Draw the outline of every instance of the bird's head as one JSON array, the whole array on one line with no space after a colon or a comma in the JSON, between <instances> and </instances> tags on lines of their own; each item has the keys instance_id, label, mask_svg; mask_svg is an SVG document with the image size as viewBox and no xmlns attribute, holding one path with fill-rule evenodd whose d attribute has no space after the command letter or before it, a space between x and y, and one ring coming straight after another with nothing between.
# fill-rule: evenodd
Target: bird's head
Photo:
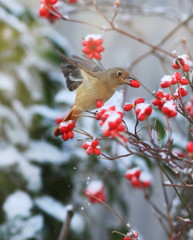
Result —
<instances>
[{"instance_id":1,"label":"bird's head","mask_svg":"<svg viewBox=\"0 0 193 240\"><path fill-rule=\"evenodd\" d=\"M107 70L108 72L108 77L109 81L118 85L126 84L130 85L130 81L136 78L132 75L126 70L122 68L112 68Z\"/></svg>"}]
</instances>

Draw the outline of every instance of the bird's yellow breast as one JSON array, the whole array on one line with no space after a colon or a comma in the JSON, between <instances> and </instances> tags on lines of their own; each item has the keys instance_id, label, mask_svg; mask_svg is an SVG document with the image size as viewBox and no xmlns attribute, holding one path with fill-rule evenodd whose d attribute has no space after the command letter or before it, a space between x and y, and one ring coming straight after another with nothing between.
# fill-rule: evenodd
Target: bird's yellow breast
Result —
<instances>
[{"instance_id":1,"label":"bird's yellow breast","mask_svg":"<svg viewBox=\"0 0 193 240\"><path fill-rule=\"evenodd\" d=\"M97 100L100 99L104 101L102 102L105 102L112 96L115 91L115 87L111 88L108 86L107 86L106 82L88 75L88 74L84 72L82 75L84 74L84 79L82 83L79 87L77 93L75 101L75 105L84 111L96 108L95 105Z\"/></svg>"}]
</instances>

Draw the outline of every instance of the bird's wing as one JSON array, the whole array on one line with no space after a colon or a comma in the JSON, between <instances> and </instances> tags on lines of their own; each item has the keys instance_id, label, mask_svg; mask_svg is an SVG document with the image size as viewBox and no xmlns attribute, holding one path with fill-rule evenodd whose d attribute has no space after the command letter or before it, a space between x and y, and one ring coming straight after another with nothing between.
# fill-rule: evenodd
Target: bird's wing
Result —
<instances>
[{"instance_id":1,"label":"bird's wing","mask_svg":"<svg viewBox=\"0 0 193 240\"><path fill-rule=\"evenodd\" d=\"M66 79L66 83L69 90L72 91L78 88L81 83L85 80L85 76L89 75L93 77L94 78L96 77L96 73L99 72L104 71L102 64L96 62L90 59L85 55L84 54L84 58L79 57L74 55L72 58L69 58L59 51L58 49L54 48L55 53L65 62L61 64L61 69L63 74ZM89 79L91 78L87 78L87 80Z\"/></svg>"},{"instance_id":2,"label":"bird's wing","mask_svg":"<svg viewBox=\"0 0 193 240\"><path fill-rule=\"evenodd\" d=\"M103 71L105 70L103 66L100 62L96 62L93 60L89 58L84 54L83 53L83 57L79 57L75 55L72 55L72 59L80 66L85 68L92 72L98 72Z\"/></svg>"},{"instance_id":3,"label":"bird's wing","mask_svg":"<svg viewBox=\"0 0 193 240\"><path fill-rule=\"evenodd\" d=\"M81 83L85 80L93 79L98 72L104 71L102 64L97 63L94 61L85 56L83 58L73 55L71 59L70 59L65 56L65 59L63 56L63 60L65 60L65 63L62 63L61 67L62 71L63 74L66 79L67 86L70 91L72 91L78 88ZM90 78L87 76L89 75L93 76Z\"/></svg>"},{"instance_id":4,"label":"bird's wing","mask_svg":"<svg viewBox=\"0 0 193 240\"><path fill-rule=\"evenodd\" d=\"M71 91L72 91L78 88L79 86L82 82L84 80L82 74L81 76L81 72L80 69L75 67L74 65L67 63L62 63L61 65L61 69L63 74L66 79L67 88Z\"/></svg>"}]
</instances>

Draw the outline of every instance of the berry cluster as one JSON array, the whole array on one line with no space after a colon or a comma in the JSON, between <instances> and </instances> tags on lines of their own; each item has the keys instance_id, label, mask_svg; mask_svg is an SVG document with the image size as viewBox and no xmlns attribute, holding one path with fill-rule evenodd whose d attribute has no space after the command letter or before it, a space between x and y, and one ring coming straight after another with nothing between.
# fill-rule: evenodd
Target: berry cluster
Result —
<instances>
[{"instance_id":1,"label":"berry cluster","mask_svg":"<svg viewBox=\"0 0 193 240\"><path fill-rule=\"evenodd\" d=\"M88 34L84 39L83 43L82 41L83 49L83 53L84 53L91 59L96 58L94 59L101 60L102 57L101 52L105 51L104 50L104 47L102 46L103 40L101 36L100 35L92 34Z\"/></svg>"},{"instance_id":2,"label":"berry cluster","mask_svg":"<svg viewBox=\"0 0 193 240\"><path fill-rule=\"evenodd\" d=\"M142 173L140 168L136 167L133 168L128 170L127 170L125 174L125 178L129 180L132 186L136 188L146 188L150 186L151 185L151 181L149 180L151 180L150 175L143 173Z\"/></svg>"},{"instance_id":3,"label":"berry cluster","mask_svg":"<svg viewBox=\"0 0 193 240\"><path fill-rule=\"evenodd\" d=\"M192 118L193 116L193 96L191 99L191 103L189 103L186 107L186 109L189 113Z\"/></svg>"},{"instance_id":4,"label":"berry cluster","mask_svg":"<svg viewBox=\"0 0 193 240\"><path fill-rule=\"evenodd\" d=\"M60 18L57 14L57 10L57 6L54 5L59 1L57 0L41 0L41 3L39 11L39 16L41 16L41 17L49 19L49 21L53 22L54 21ZM54 14L55 12L56 14Z\"/></svg>"},{"instance_id":5,"label":"berry cluster","mask_svg":"<svg viewBox=\"0 0 193 240\"><path fill-rule=\"evenodd\" d=\"M68 121L59 123L59 132L62 136L62 138L65 142L66 141L70 139L74 138L74 134L72 130L75 128L75 122L71 120Z\"/></svg>"},{"instance_id":6,"label":"berry cluster","mask_svg":"<svg viewBox=\"0 0 193 240\"><path fill-rule=\"evenodd\" d=\"M172 65L172 66L174 69L178 69L182 68L184 72L188 72L192 69L191 68L193 65L192 61L190 61L189 57L186 55L180 55L182 56L177 56L179 57L175 59Z\"/></svg>"},{"instance_id":7,"label":"berry cluster","mask_svg":"<svg viewBox=\"0 0 193 240\"><path fill-rule=\"evenodd\" d=\"M188 93L185 87L186 86L179 86L180 84L183 85L188 85L188 80L186 78L182 78L180 73L179 72L175 72L173 76L167 75L165 75L161 80L161 84L159 85L163 88L167 88L171 86L172 85L178 84L178 87L173 95L176 100L177 98L186 96Z\"/></svg>"},{"instance_id":8,"label":"berry cluster","mask_svg":"<svg viewBox=\"0 0 193 240\"><path fill-rule=\"evenodd\" d=\"M124 115L122 111L116 107L114 106L104 106L97 111L95 118L98 120L100 120L100 126L102 127L103 133L103 134L105 137L120 138L124 141L126 142L128 140L124 137L124 133L126 132L125 126L123 124L123 117Z\"/></svg>"},{"instance_id":9,"label":"berry cluster","mask_svg":"<svg viewBox=\"0 0 193 240\"><path fill-rule=\"evenodd\" d=\"M126 111L130 111L132 108L136 108L135 109L136 116L139 121L143 121L150 116L152 112L152 107L148 104L144 102L146 101L142 98L139 98L135 100L134 104L127 104L124 106L124 110Z\"/></svg>"},{"instance_id":10,"label":"berry cluster","mask_svg":"<svg viewBox=\"0 0 193 240\"><path fill-rule=\"evenodd\" d=\"M173 76L169 75L165 75L161 80L161 82L160 86L163 88L167 88L171 86L172 85L179 84L183 85L187 85L188 84L188 80L186 78L182 78L180 72L175 72Z\"/></svg>"},{"instance_id":11,"label":"berry cluster","mask_svg":"<svg viewBox=\"0 0 193 240\"><path fill-rule=\"evenodd\" d=\"M101 153L99 145L98 147L99 142L98 139L94 139L90 142L86 142L82 144L82 148L85 149L87 154L90 155L94 154L96 155L100 155Z\"/></svg>"},{"instance_id":12,"label":"berry cluster","mask_svg":"<svg viewBox=\"0 0 193 240\"><path fill-rule=\"evenodd\" d=\"M101 203L101 201L105 202L106 200L106 194L105 192L103 183L99 180L95 180L95 181L90 182L87 187L84 191L85 196L86 196L91 203Z\"/></svg>"},{"instance_id":13,"label":"berry cluster","mask_svg":"<svg viewBox=\"0 0 193 240\"><path fill-rule=\"evenodd\" d=\"M177 115L176 104L172 99L173 99L172 95L167 93L165 93L161 90L159 90L155 95L156 99L152 102L154 106L157 106L159 110L160 109L168 118L175 117Z\"/></svg>"}]
</instances>

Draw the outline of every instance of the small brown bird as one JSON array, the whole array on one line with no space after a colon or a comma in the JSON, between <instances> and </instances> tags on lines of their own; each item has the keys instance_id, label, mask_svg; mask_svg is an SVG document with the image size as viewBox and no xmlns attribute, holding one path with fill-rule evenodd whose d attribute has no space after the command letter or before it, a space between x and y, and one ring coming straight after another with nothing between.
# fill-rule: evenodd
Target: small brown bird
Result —
<instances>
[{"instance_id":1,"label":"small brown bird","mask_svg":"<svg viewBox=\"0 0 193 240\"><path fill-rule=\"evenodd\" d=\"M65 61L61 67L63 74L66 79L67 87L70 91L77 89L76 97L75 102L71 110L63 120L63 122L70 120L77 121L82 112L96 108L96 101L101 99L104 103L111 98L115 91L120 85L125 84L129 85L129 80L134 79L127 70L118 67L105 70L101 64L94 61L85 56L83 58L74 56L70 59L63 55L64 54L59 53L60 57ZM59 136L60 134L58 126L53 130L54 136Z\"/></svg>"}]
</instances>

